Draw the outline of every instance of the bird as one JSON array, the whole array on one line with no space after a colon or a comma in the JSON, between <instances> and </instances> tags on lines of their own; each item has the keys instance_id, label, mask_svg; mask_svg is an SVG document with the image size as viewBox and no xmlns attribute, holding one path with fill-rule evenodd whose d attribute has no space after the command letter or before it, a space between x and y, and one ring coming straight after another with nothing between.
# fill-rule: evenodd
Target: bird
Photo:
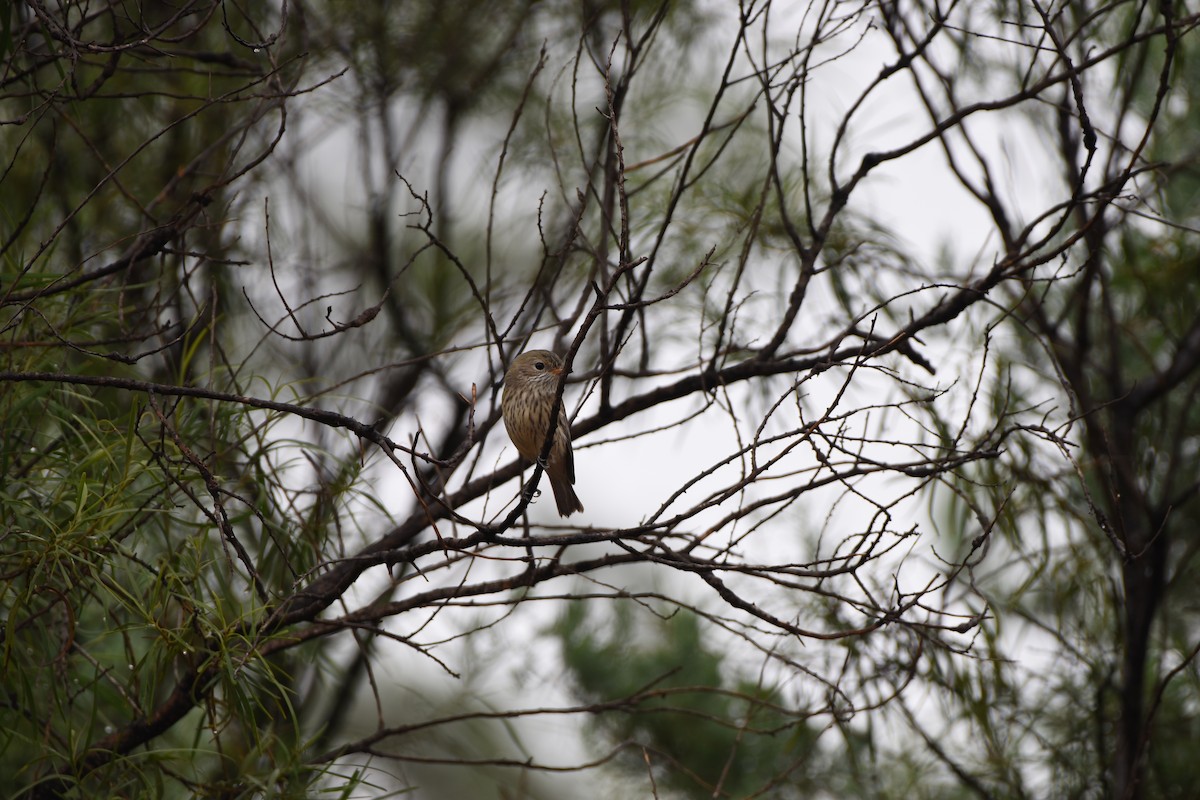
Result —
<instances>
[{"instance_id":1,"label":"bird","mask_svg":"<svg viewBox=\"0 0 1200 800\"><path fill-rule=\"evenodd\" d=\"M501 406L502 418L509 437L522 457L531 462L538 461L550 426L550 413L557 393L558 383L565 365L560 357L548 350L530 350L519 355L512 361L505 375ZM573 488L575 476L569 424L564 404L560 403L553 444L544 467L552 488L560 516L566 517L585 508Z\"/></svg>"}]
</instances>

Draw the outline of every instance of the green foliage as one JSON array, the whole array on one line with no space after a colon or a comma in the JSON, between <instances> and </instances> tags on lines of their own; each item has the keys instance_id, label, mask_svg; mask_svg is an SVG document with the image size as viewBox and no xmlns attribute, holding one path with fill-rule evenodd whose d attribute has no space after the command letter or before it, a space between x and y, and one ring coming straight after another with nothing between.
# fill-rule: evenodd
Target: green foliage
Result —
<instances>
[{"instance_id":1,"label":"green foliage","mask_svg":"<svg viewBox=\"0 0 1200 800\"><path fill-rule=\"evenodd\" d=\"M623 758L624 768L634 775L645 773L647 762L658 780L690 797L710 797L719 785L722 796L741 797L772 785L772 797L801 796L813 787L812 771L817 760L816 735L802 716L789 712L779 690L730 672L698 614L684 610L663 617L630 600L614 601L609 618L600 620L588 603L569 603L553 630L561 640L565 663L581 697L599 706L616 702L620 712L596 715L610 740L635 742Z\"/></svg>"},{"instance_id":2,"label":"green foliage","mask_svg":"<svg viewBox=\"0 0 1200 800\"><path fill-rule=\"evenodd\" d=\"M80 795L185 796L187 785L215 771L235 778L252 773L238 762L279 761L275 782L294 783L300 774L297 714L290 698L293 666L306 660L300 653L268 660L250 653L256 634L246 625L259 614L246 572L209 517L216 511L205 482L172 435L193 445L206 442L225 459L249 420L233 406L149 399L125 406L113 392L24 384L9 389L0 400L7 428L0 454L6 480L0 490L0 574L0 614L3 618L0 681L7 689L0 711L0 767L14 786L27 785L49 770L82 757L88 747L163 702L182 677L197 670L219 683L213 702L168 733L152 749L120 759L100 773L76 775ZM280 510L269 508L262 472L249 472L238 491L258 482L259 509L231 514L231 529L252 552L265 554L258 579L288 586L308 558L274 548L281 538L263 540L248 534ZM240 502L227 487L222 501L233 510ZM270 563L286 564L285 571L273 572ZM162 782L169 773L183 780Z\"/></svg>"}]
</instances>

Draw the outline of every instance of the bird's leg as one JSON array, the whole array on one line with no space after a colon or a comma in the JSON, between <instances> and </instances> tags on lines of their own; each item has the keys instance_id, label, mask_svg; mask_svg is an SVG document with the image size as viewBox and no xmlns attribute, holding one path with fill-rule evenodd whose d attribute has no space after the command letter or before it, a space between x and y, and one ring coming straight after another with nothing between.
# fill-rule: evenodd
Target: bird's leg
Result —
<instances>
[{"instance_id":1,"label":"bird's leg","mask_svg":"<svg viewBox=\"0 0 1200 800\"><path fill-rule=\"evenodd\" d=\"M525 484L522 493L523 499L528 503L532 503L536 497L540 496L541 492L536 488L533 478Z\"/></svg>"},{"instance_id":2,"label":"bird's leg","mask_svg":"<svg viewBox=\"0 0 1200 800\"><path fill-rule=\"evenodd\" d=\"M535 489L534 479L532 476L530 480L526 485L523 491L523 497L526 501L531 503L541 492ZM543 472L548 472L548 460L540 457L536 459L537 466L541 467Z\"/></svg>"}]
</instances>

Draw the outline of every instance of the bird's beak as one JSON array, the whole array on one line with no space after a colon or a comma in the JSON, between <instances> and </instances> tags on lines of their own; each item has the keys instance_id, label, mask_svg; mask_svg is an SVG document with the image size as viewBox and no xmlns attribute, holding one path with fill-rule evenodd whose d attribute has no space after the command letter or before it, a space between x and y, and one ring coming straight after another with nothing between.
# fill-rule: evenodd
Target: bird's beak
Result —
<instances>
[{"instance_id":1,"label":"bird's beak","mask_svg":"<svg viewBox=\"0 0 1200 800\"><path fill-rule=\"evenodd\" d=\"M563 372L563 367L553 368L548 371L555 376L560 376Z\"/></svg>"}]
</instances>

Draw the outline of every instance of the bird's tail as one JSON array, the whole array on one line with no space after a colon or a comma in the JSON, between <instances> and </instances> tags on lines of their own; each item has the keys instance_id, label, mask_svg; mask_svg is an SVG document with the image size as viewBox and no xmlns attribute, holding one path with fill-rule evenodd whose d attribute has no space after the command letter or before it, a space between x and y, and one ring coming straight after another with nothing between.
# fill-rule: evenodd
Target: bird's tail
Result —
<instances>
[{"instance_id":1,"label":"bird's tail","mask_svg":"<svg viewBox=\"0 0 1200 800\"><path fill-rule=\"evenodd\" d=\"M571 483L565 476L549 476L551 484L560 516L566 517L577 511L582 512L584 508Z\"/></svg>"}]
</instances>

